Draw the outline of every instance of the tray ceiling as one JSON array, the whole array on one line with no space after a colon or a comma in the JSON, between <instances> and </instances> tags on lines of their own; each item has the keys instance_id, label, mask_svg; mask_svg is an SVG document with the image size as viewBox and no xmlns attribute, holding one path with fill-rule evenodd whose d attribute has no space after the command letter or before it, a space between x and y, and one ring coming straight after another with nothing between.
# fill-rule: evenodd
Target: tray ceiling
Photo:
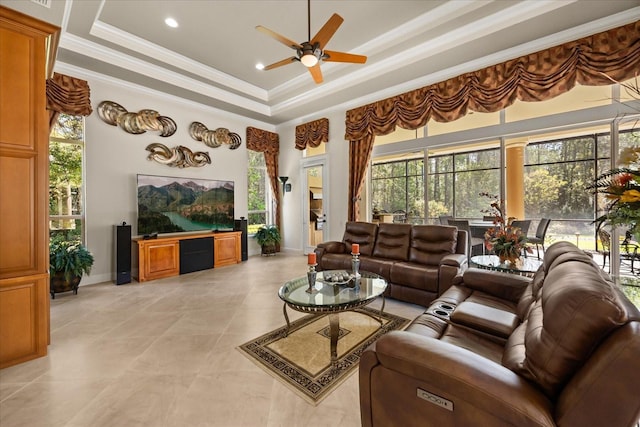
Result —
<instances>
[{"instance_id":1,"label":"tray ceiling","mask_svg":"<svg viewBox=\"0 0 640 427\"><path fill-rule=\"evenodd\" d=\"M329 49L368 55L367 64L322 63L324 83L316 85L303 64L294 63L269 71L256 70L255 63L269 64L293 55L292 50L255 30L256 25L262 25L294 41L307 41L307 2L303 0L277 1L231 1L65 0L50 0L48 8L27 0L0 0L1 4L63 27L56 69L71 75L80 69L144 86L203 104L275 125L316 116L338 105L345 109L352 108L516 57L638 20L640 16L640 2L575 0L551 1L476 0L403 1L311 0L311 35L315 34L333 13L339 13L345 20L329 43ZM180 25L171 29L163 21L172 16Z\"/></svg>"}]
</instances>

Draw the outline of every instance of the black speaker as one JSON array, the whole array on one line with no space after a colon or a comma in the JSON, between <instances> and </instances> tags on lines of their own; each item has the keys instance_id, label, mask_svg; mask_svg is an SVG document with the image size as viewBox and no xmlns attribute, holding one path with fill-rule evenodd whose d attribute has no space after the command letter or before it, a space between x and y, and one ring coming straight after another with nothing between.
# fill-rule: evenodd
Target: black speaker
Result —
<instances>
[{"instance_id":1,"label":"black speaker","mask_svg":"<svg viewBox=\"0 0 640 427\"><path fill-rule=\"evenodd\" d=\"M131 226L123 222L123 224L114 226L114 230L115 234L114 238L115 256L115 284L118 285L129 283L131 282Z\"/></svg>"},{"instance_id":2,"label":"black speaker","mask_svg":"<svg viewBox=\"0 0 640 427\"><path fill-rule=\"evenodd\" d=\"M248 261L248 229L247 218L242 217L238 220L237 218L235 221L234 231L242 231L241 238L241 261Z\"/></svg>"}]
</instances>

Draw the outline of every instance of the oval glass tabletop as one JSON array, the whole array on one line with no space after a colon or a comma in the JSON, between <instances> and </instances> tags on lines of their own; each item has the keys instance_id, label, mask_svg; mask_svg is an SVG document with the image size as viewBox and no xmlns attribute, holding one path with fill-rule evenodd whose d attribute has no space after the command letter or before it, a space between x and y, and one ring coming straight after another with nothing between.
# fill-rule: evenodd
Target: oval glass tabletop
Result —
<instances>
[{"instance_id":1,"label":"oval glass tabletop","mask_svg":"<svg viewBox=\"0 0 640 427\"><path fill-rule=\"evenodd\" d=\"M380 276L371 272L361 271L358 279L353 278L346 284L335 284L324 279L339 274L348 276L352 272L343 270L328 270L317 272L314 288L318 291L313 293L308 293L309 284L307 276L294 279L287 282L281 287L278 294L284 302L304 307L339 307L343 305L351 306L355 303L368 301L383 294L387 286L386 280Z\"/></svg>"},{"instance_id":2,"label":"oval glass tabletop","mask_svg":"<svg viewBox=\"0 0 640 427\"><path fill-rule=\"evenodd\" d=\"M542 264L541 260L534 258L524 257L520 257L516 264L506 263L501 263L499 257L495 255L480 255L471 257L471 263L480 267L500 271L532 274L536 272Z\"/></svg>"}]
</instances>

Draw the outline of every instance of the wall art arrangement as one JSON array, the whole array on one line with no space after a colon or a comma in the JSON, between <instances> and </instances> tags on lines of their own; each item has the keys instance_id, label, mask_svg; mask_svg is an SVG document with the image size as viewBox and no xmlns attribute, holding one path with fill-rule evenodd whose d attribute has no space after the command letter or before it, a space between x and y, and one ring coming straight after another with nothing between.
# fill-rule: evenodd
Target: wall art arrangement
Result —
<instances>
[{"instance_id":1,"label":"wall art arrangement","mask_svg":"<svg viewBox=\"0 0 640 427\"><path fill-rule=\"evenodd\" d=\"M98 106L97 110L100 118L106 123L113 126L118 126L125 131L131 134L141 134L147 131L159 131L161 137L168 137L174 134L177 130L177 126L174 120L169 117L160 115L157 111L149 109L144 109L137 112L128 112L123 106L111 101L102 101Z\"/></svg>"},{"instance_id":2,"label":"wall art arrangement","mask_svg":"<svg viewBox=\"0 0 640 427\"><path fill-rule=\"evenodd\" d=\"M199 122L192 122L189 128L189 133L194 140L203 142L206 145L212 148L216 148L224 144L229 146L230 149L237 149L241 144L241 136L232 132L225 128L218 128L214 130L210 130L203 124Z\"/></svg>"},{"instance_id":3,"label":"wall art arrangement","mask_svg":"<svg viewBox=\"0 0 640 427\"><path fill-rule=\"evenodd\" d=\"M194 152L188 148L180 145L172 148L160 143L151 143L145 149L150 152L147 158L162 164L172 167L184 168L189 167L201 167L207 164L211 164L211 159L208 152Z\"/></svg>"}]
</instances>

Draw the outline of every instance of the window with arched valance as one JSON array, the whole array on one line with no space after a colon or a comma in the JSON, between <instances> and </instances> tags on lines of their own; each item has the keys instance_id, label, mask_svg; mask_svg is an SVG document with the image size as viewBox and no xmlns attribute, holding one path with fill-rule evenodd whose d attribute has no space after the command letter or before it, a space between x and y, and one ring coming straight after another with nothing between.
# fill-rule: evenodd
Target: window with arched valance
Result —
<instances>
[{"instance_id":1,"label":"window with arched valance","mask_svg":"<svg viewBox=\"0 0 640 427\"><path fill-rule=\"evenodd\" d=\"M47 79L46 86L47 110L49 110L49 118L50 130L57 122L57 118L60 113L75 115L87 116L91 114L92 110L90 99L90 88L87 81L58 73L54 73L53 77Z\"/></svg>"},{"instance_id":2,"label":"window with arched valance","mask_svg":"<svg viewBox=\"0 0 640 427\"><path fill-rule=\"evenodd\" d=\"M279 134L252 127L247 127L246 132L246 141L248 149L258 152L262 152L264 156L270 183L274 197L276 207L275 212L276 217L275 224L281 229L280 198L280 194L278 190L278 165L279 143Z\"/></svg>"},{"instance_id":3,"label":"window with arched valance","mask_svg":"<svg viewBox=\"0 0 640 427\"><path fill-rule=\"evenodd\" d=\"M393 132L396 128L415 129L425 126L430 119L440 122L455 121L471 111L486 113L500 111L518 100L531 102L548 100L568 91L577 84L594 86L609 85L614 81L623 81L635 76L640 68L640 21L547 49L453 78L347 111L345 139L350 142L349 199L349 220L357 220L359 215L357 202L360 196L375 138Z\"/></svg>"}]
</instances>

